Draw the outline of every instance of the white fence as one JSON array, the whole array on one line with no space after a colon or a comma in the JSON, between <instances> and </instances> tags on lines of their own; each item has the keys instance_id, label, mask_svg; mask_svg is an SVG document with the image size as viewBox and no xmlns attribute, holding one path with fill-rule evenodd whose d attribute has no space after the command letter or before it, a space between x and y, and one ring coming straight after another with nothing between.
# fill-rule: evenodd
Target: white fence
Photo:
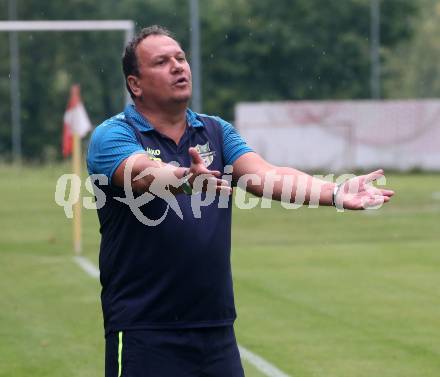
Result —
<instances>
[{"instance_id":1,"label":"white fence","mask_svg":"<svg viewBox=\"0 0 440 377\"><path fill-rule=\"evenodd\" d=\"M373 169L379 167L404 171L412 169L433 170L440 171L440 100L401 100L397 101L312 101L241 103L237 105L235 115L236 125L241 134L254 149L270 162L279 165L285 165L307 170L319 170L344 171L356 169Z\"/></svg>"}]
</instances>

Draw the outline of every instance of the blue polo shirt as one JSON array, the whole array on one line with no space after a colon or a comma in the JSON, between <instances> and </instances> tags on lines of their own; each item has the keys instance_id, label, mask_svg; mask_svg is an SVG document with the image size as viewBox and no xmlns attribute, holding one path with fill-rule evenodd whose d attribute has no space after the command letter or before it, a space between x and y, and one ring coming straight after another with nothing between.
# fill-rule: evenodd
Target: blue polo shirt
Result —
<instances>
[{"instance_id":1,"label":"blue polo shirt","mask_svg":"<svg viewBox=\"0 0 440 377\"><path fill-rule=\"evenodd\" d=\"M123 199L126 193L115 185L96 185L106 194L106 204L98 210L101 238L99 263L102 288L101 299L106 333L134 329L165 329L222 326L232 324L236 316L233 293L230 259L231 235L231 198L226 205L220 205L218 195L211 204L202 207L199 216L195 215L191 205L191 196L181 194L175 195L182 215L168 209L166 200L156 197L140 207L142 214L149 219L159 219L165 214L164 218L153 227L140 222ZM178 144L158 132L136 110L133 105L128 105L122 113L106 121L95 129L91 139L87 159L89 174L105 174L110 181L115 170L124 159L133 154L142 153L165 162L177 162L182 166L190 166L189 147L198 148L209 169L223 171L225 166L232 164L237 158L251 150L231 125L219 118L198 114L187 109L187 129Z\"/></svg>"},{"instance_id":2,"label":"blue polo shirt","mask_svg":"<svg viewBox=\"0 0 440 377\"><path fill-rule=\"evenodd\" d=\"M123 112L105 121L94 130L89 146L87 158L87 165L89 174L104 174L111 180L113 174L122 161L133 154L146 152L139 143L132 128L127 126L126 117L133 119L140 132L147 133L154 130L151 124L137 111L133 105L128 105ZM223 148L224 160L226 165L232 165L238 157L246 153L252 151L233 126L219 117L213 116L208 117L216 120L221 127L223 135ZM203 114L198 114L187 108L186 114L187 122L190 127L204 127L204 125L200 120L200 116L207 116Z\"/></svg>"}]
</instances>

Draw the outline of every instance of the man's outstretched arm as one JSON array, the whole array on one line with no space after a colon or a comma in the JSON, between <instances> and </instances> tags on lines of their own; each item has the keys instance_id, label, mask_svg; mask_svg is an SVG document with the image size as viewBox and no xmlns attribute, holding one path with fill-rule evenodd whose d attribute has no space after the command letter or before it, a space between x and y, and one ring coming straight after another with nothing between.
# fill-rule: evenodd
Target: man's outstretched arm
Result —
<instances>
[{"instance_id":1,"label":"man's outstretched arm","mask_svg":"<svg viewBox=\"0 0 440 377\"><path fill-rule=\"evenodd\" d=\"M312 202L328 206L335 205L340 208L357 210L376 206L389 201L394 192L386 189L378 189L370 184L383 176L383 171L379 170L365 175L351 178L338 186L334 183L319 179L293 168L275 166L269 163L256 153L251 152L243 155L236 160L233 165L233 177L234 181L251 193L260 197L268 197L278 201L286 199L291 202L308 204Z\"/></svg>"}]
</instances>

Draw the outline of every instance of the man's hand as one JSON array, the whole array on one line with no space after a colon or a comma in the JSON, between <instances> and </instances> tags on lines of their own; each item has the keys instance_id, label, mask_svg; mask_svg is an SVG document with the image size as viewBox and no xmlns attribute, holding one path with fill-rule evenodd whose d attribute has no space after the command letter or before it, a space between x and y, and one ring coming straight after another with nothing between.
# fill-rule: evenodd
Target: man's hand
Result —
<instances>
[{"instance_id":1,"label":"man's hand","mask_svg":"<svg viewBox=\"0 0 440 377\"><path fill-rule=\"evenodd\" d=\"M341 209L360 210L380 207L384 203L388 202L394 194L394 191L386 189L380 189L373 186L371 183L383 177L383 170L378 170L368 174L352 178L343 183L338 190L335 199L335 203L337 208Z\"/></svg>"},{"instance_id":2,"label":"man's hand","mask_svg":"<svg viewBox=\"0 0 440 377\"><path fill-rule=\"evenodd\" d=\"M198 152L194 147L189 148L189 153L191 157L191 163L188 174L189 178L188 183L197 191L212 191L219 192L221 191L228 194L232 193L232 189L229 182L220 178L221 176L221 172L216 170L208 170L202 158Z\"/></svg>"}]
</instances>

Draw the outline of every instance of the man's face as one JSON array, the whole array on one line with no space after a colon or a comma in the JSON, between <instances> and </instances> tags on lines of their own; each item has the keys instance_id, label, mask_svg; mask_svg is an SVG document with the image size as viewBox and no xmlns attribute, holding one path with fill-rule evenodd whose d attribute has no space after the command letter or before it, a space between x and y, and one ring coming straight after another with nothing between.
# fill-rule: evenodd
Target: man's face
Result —
<instances>
[{"instance_id":1,"label":"man's face","mask_svg":"<svg viewBox=\"0 0 440 377\"><path fill-rule=\"evenodd\" d=\"M133 90L134 94L144 103L156 103L160 104L169 103L177 103L188 102L191 96L192 90L191 71L184 52L176 41L169 37L160 35L151 35L143 40L137 47L136 51L139 69L139 76L132 76L136 79Z\"/></svg>"}]
</instances>

